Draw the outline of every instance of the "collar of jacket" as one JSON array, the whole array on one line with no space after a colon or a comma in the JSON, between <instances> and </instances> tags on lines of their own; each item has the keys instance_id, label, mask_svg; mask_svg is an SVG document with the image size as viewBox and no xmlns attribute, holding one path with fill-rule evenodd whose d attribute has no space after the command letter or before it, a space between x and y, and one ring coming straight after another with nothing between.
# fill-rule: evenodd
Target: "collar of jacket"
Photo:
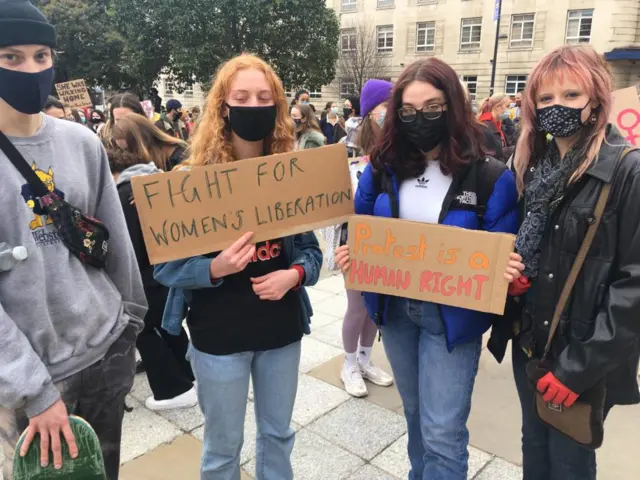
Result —
<instances>
[{"instance_id":1,"label":"collar of jacket","mask_svg":"<svg viewBox=\"0 0 640 480\"><path fill-rule=\"evenodd\" d=\"M589 168L585 173L590 176L598 179L606 183L610 183L614 176L618 159L623 153L625 149L629 146L627 142L622 136L614 125L610 124L606 128L606 135L595 162Z\"/></svg>"}]
</instances>

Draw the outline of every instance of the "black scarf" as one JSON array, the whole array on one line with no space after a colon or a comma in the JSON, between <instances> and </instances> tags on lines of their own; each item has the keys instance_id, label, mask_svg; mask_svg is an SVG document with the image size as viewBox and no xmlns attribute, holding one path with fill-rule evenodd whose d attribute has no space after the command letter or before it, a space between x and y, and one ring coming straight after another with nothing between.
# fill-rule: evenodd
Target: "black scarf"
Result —
<instances>
[{"instance_id":1,"label":"black scarf","mask_svg":"<svg viewBox=\"0 0 640 480\"><path fill-rule=\"evenodd\" d=\"M566 193L568 180L577 166L577 160L579 156L573 148L562 159L555 142L551 142L547 150L535 169L533 178L525 189L524 196L526 211L524 220L519 230L516 241L516 251L522 256L525 267L524 275L531 280L537 278L538 274L540 253L539 249L549 218L560 203Z\"/></svg>"}]
</instances>

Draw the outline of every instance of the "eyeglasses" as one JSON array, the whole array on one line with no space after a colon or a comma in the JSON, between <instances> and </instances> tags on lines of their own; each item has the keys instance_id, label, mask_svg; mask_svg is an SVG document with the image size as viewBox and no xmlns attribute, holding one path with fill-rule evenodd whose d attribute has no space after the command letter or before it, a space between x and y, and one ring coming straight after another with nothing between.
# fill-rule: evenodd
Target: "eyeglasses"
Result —
<instances>
[{"instance_id":1,"label":"eyeglasses","mask_svg":"<svg viewBox=\"0 0 640 480\"><path fill-rule=\"evenodd\" d=\"M417 120L419 112L425 120L435 120L441 117L446 103L441 104L432 104L420 109L409 106L404 106L397 110L398 116L403 123L411 123Z\"/></svg>"}]
</instances>

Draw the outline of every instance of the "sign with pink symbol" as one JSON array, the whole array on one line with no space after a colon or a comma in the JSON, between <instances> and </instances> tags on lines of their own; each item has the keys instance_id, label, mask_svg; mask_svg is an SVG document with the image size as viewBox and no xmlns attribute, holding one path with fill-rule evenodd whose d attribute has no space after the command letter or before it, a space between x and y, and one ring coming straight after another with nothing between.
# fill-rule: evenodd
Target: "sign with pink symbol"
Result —
<instances>
[{"instance_id":1,"label":"sign with pink symbol","mask_svg":"<svg viewBox=\"0 0 640 480\"><path fill-rule=\"evenodd\" d=\"M610 122L616 126L622 135L631 145L640 147L640 84L613 92L613 107L610 119Z\"/></svg>"}]
</instances>

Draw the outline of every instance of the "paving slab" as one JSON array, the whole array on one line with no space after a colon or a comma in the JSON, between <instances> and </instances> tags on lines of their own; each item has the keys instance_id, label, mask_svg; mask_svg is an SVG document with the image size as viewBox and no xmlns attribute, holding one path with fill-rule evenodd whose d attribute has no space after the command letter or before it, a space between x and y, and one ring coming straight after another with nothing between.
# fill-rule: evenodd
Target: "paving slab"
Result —
<instances>
[{"instance_id":1,"label":"paving slab","mask_svg":"<svg viewBox=\"0 0 640 480\"><path fill-rule=\"evenodd\" d=\"M337 321L316 329L312 329L311 337L322 342L342 350L344 347L342 334L343 322L341 321Z\"/></svg>"},{"instance_id":2,"label":"paving slab","mask_svg":"<svg viewBox=\"0 0 640 480\"><path fill-rule=\"evenodd\" d=\"M313 308L314 312L318 312L328 314L339 318L343 317L346 310L347 304L347 300L346 296L342 295L335 295L322 301L313 304Z\"/></svg>"},{"instance_id":3,"label":"paving slab","mask_svg":"<svg viewBox=\"0 0 640 480\"><path fill-rule=\"evenodd\" d=\"M343 358L343 350L330 345L308 336L306 336L302 339L301 352L301 357L299 369L300 373L307 373L314 368L319 366L338 356Z\"/></svg>"},{"instance_id":4,"label":"paving slab","mask_svg":"<svg viewBox=\"0 0 640 480\"><path fill-rule=\"evenodd\" d=\"M194 406L194 407L186 409L179 409L167 410L156 412L161 416L172 423L185 432L190 432L204 424L204 417L200 409L199 405Z\"/></svg>"},{"instance_id":5,"label":"paving slab","mask_svg":"<svg viewBox=\"0 0 640 480\"><path fill-rule=\"evenodd\" d=\"M489 454L471 446L469 446L468 450L469 454L468 469L468 478L470 479L475 477L477 473L481 471L494 458L493 455Z\"/></svg>"},{"instance_id":6,"label":"paving slab","mask_svg":"<svg viewBox=\"0 0 640 480\"><path fill-rule=\"evenodd\" d=\"M405 434L372 460L371 464L399 478L406 479L411 469L407 453L408 438L407 434Z\"/></svg>"},{"instance_id":7,"label":"paving slab","mask_svg":"<svg viewBox=\"0 0 640 480\"><path fill-rule=\"evenodd\" d=\"M339 294L345 292L345 288L344 277L340 274L335 271L333 275L318 282L314 287L315 289L335 294Z\"/></svg>"},{"instance_id":8,"label":"paving slab","mask_svg":"<svg viewBox=\"0 0 640 480\"><path fill-rule=\"evenodd\" d=\"M353 398L311 424L308 428L331 442L367 460L372 459L406 432L406 424L404 418L383 408L360 399Z\"/></svg>"},{"instance_id":9,"label":"paving slab","mask_svg":"<svg viewBox=\"0 0 640 480\"><path fill-rule=\"evenodd\" d=\"M296 401L293 413L293 421L303 427L332 410L351 398L346 392L320 380L304 374L300 375Z\"/></svg>"},{"instance_id":10,"label":"paving slab","mask_svg":"<svg viewBox=\"0 0 640 480\"><path fill-rule=\"evenodd\" d=\"M199 480L200 459L202 451L202 443L190 435L184 434L168 444L163 444L152 451L128 463L122 467L119 476L121 480ZM243 470L241 480L249 480L253 478Z\"/></svg>"},{"instance_id":11,"label":"paving slab","mask_svg":"<svg viewBox=\"0 0 640 480\"><path fill-rule=\"evenodd\" d=\"M388 387L381 387L366 381L367 388L369 393L365 400L397 413L403 415L402 404L399 394L395 385ZM340 377L340 373L343 365L344 360L343 356L339 356L311 370L309 375L324 381L344 390L344 386ZM376 341L372 353L372 360L375 364L390 374L391 370L389 363L384 354L384 350L381 343Z\"/></svg>"},{"instance_id":12,"label":"paving slab","mask_svg":"<svg viewBox=\"0 0 640 480\"><path fill-rule=\"evenodd\" d=\"M500 458L495 458L485 466L473 479L476 480L521 480L523 475L521 467L512 464Z\"/></svg>"},{"instance_id":13,"label":"paving slab","mask_svg":"<svg viewBox=\"0 0 640 480\"><path fill-rule=\"evenodd\" d=\"M364 466L358 470L354 473L343 479L345 480L399 480L398 478L387 473L369 464Z\"/></svg>"},{"instance_id":14,"label":"paving slab","mask_svg":"<svg viewBox=\"0 0 640 480\"><path fill-rule=\"evenodd\" d=\"M171 442L183 433L179 428L159 415L148 410L129 396L127 404L134 410L125 413L123 424L123 428L121 454L121 465L137 457L149 452L162 444Z\"/></svg>"},{"instance_id":15,"label":"paving slab","mask_svg":"<svg viewBox=\"0 0 640 480\"><path fill-rule=\"evenodd\" d=\"M303 430L297 434L291 460L295 479L308 480L336 480L351 479L351 475L364 464L363 460L349 452L329 442L307 429ZM244 466L248 472L255 472L255 459Z\"/></svg>"}]
</instances>

